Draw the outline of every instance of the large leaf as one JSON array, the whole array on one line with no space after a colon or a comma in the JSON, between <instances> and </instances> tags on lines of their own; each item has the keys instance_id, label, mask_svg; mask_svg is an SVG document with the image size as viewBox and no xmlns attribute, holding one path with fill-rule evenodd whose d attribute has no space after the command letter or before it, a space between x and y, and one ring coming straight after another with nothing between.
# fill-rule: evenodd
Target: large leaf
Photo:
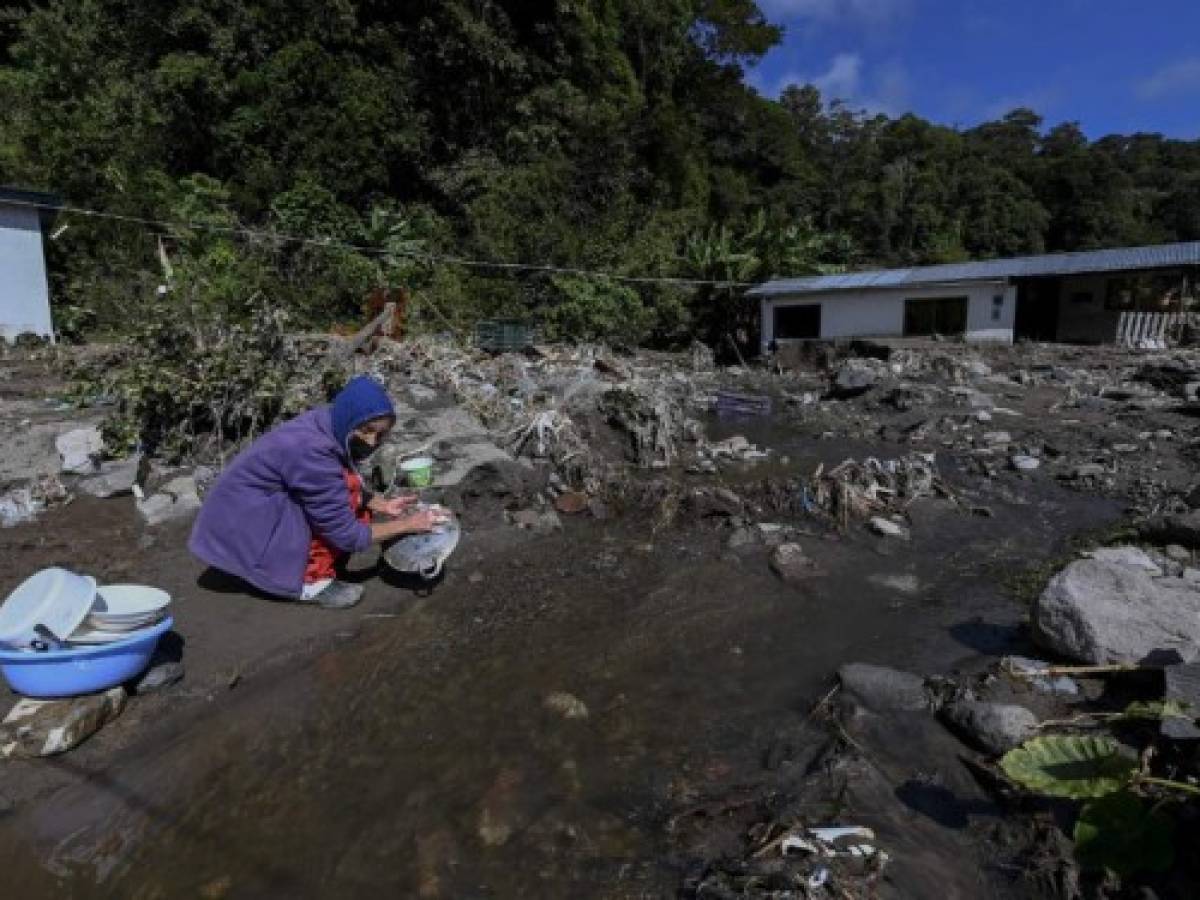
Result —
<instances>
[{"instance_id":1,"label":"large leaf","mask_svg":"<svg viewBox=\"0 0 1200 900\"><path fill-rule=\"evenodd\" d=\"M1000 765L1008 777L1029 789L1053 796L1077 799L1101 797L1119 790L1128 783L1136 768L1135 760L1123 752L1119 744L1108 737L1072 735L1034 737L1021 746L1008 752L1001 760Z\"/></svg>"},{"instance_id":2,"label":"large leaf","mask_svg":"<svg viewBox=\"0 0 1200 900\"><path fill-rule=\"evenodd\" d=\"M1121 714L1121 718L1128 719L1137 719L1160 720L1171 718L1195 719L1195 715L1189 704L1183 701L1171 700L1164 701L1138 701L1130 703Z\"/></svg>"},{"instance_id":3,"label":"large leaf","mask_svg":"<svg viewBox=\"0 0 1200 900\"><path fill-rule=\"evenodd\" d=\"M1123 877L1138 871L1163 871L1170 867L1174 856L1173 823L1164 813L1147 808L1142 800L1128 791L1120 791L1087 803L1081 811L1074 830L1076 857L1083 867L1089 869L1110 869Z\"/></svg>"}]
</instances>

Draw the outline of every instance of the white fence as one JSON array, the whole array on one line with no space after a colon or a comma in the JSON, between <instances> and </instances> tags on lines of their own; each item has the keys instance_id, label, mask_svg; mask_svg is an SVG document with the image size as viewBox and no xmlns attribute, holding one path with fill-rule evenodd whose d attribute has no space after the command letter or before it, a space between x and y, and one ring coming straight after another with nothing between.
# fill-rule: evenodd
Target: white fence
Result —
<instances>
[{"instance_id":1,"label":"white fence","mask_svg":"<svg viewBox=\"0 0 1200 900\"><path fill-rule=\"evenodd\" d=\"M1200 326L1200 314L1188 312L1155 313L1149 312L1122 312L1118 319L1116 330L1116 342L1123 346L1148 349L1165 348L1169 341L1178 337L1178 331L1185 325Z\"/></svg>"}]
</instances>

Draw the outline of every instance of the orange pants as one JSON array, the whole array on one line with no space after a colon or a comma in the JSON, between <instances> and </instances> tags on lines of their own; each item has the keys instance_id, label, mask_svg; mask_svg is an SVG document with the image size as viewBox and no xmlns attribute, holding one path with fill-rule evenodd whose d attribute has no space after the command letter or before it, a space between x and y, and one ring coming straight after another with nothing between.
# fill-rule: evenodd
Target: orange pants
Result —
<instances>
[{"instance_id":1,"label":"orange pants","mask_svg":"<svg viewBox=\"0 0 1200 900\"><path fill-rule=\"evenodd\" d=\"M341 558L346 555L334 549L318 535L314 535L310 545L309 555L304 576L304 584L310 584L336 578L336 565ZM363 483L361 477L353 471L346 470L344 474L348 492L348 503L357 520L368 524L371 516L363 506Z\"/></svg>"}]
</instances>

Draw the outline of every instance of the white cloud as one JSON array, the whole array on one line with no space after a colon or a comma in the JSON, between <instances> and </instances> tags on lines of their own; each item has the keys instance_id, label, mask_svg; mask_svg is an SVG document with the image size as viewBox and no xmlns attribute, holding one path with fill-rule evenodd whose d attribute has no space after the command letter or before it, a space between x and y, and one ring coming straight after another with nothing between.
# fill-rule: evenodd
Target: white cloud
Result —
<instances>
[{"instance_id":1,"label":"white cloud","mask_svg":"<svg viewBox=\"0 0 1200 900\"><path fill-rule=\"evenodd\" d=\"M817 87L826 99L850 99L860 95L863 61L859 54L851 53L842 53L835 56L829 68L826 72L811 79L810 83Z\"/></svg>"},{"instance_id":2,"label":"white cloud","mask_svg":"<svg viewBox=\"0 0 1200 900\"><path fill-rule=\"evenodd\" d=\"M773 89L759 81L753 82L757 90L770 96L778 96L787 86L809 84L818 88L825 102L841 100L856 108L864 109L872 113L883 113L893 116L908 112L912 89L911 76L900 61L890 61L869 69L861 54L847 52L835 55L826 71L814 76L791 71L778 79Z\"/></svg>"},{"instance_id":3,"label":"white cloud","mask_svg":"<svg viewBox=\"0 0 1200 900\"><path fill-rule=\"evenodd\" d=\"M1200 93L1200 56L1181 60L1163 67L1153 74L1139 82L1136 87L1138 96L1145 100L1158 100L1166 97Z\"/></svg>"},{"instance_id":4,"label":"white cloud","mask_svg":"<svg viewBox=\"0 0 1200 900\"><path fill-rule=\"evenodd\" d=\"M760 0L759 5L770 20L807 20L827 23L840 21L857 23L869 26L879 26L892 22L908 10L911 0Z\"/></svg>"}]
</instances>

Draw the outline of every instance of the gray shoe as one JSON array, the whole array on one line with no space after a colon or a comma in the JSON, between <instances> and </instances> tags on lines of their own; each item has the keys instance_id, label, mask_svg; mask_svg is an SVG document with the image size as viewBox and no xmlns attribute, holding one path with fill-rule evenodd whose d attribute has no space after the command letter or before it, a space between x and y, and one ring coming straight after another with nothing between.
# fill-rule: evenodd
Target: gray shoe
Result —
<instances>
[{"instance_id":1,"label":"gray shoe","mask_svg":"<svg viewBox=\"0 0 1200 900\"><path fill-rule=\"evenodd\" d=\"M363 586L348 583L338 580L334 580L316 595L310 598L305 598L302 602L315 604L327 609L343 609L353 607L361 601L364 591Z\"/></svg>"}]
</instances>

